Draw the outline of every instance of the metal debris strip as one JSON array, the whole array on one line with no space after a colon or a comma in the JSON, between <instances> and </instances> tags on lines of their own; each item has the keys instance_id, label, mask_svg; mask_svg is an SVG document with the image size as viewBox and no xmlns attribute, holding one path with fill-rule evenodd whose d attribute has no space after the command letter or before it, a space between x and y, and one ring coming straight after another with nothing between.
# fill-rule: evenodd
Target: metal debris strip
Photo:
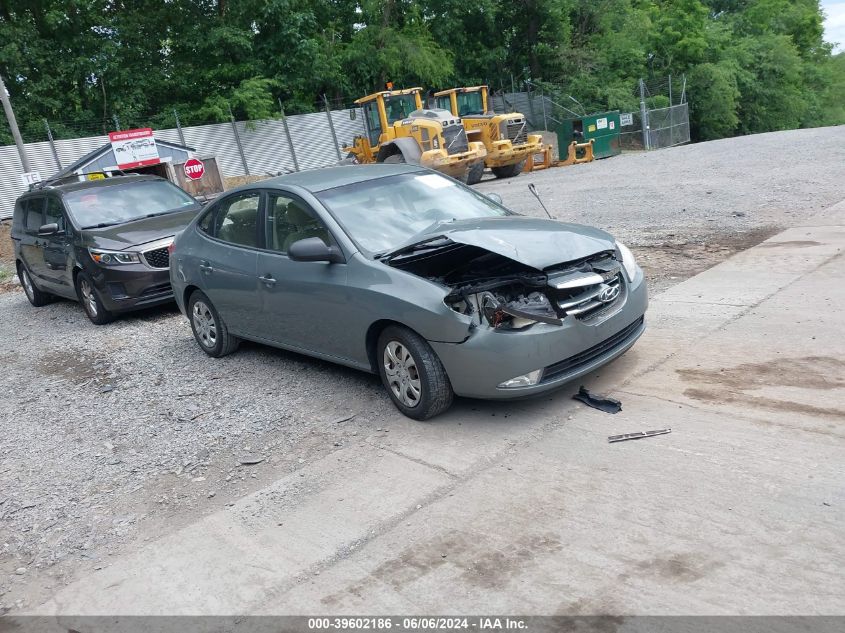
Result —
<instances>
[{"instance_id":1,"label":"metal debris strip","mask_svg":"<svg viewBox=\"0 0 845 633\"><path fill-rule=\"evenodd\" d=\"M622 410L621 401L611 398L592 394L589 390L581 386L578 393L573 396L573 398L591 407L607 413L615 414Z\"/></svg>"},{"instance_id":2,"label":"metal debris strip","mask_svg":"<svg viewBox=\"0 0 845 633\"><path fill-rule=\"evenodd\" d=\"M608 436L608 442L612 443L638 439L671 433L671 428L663 429L647 431L618 435Z\"/></svg>"}]
</instances>

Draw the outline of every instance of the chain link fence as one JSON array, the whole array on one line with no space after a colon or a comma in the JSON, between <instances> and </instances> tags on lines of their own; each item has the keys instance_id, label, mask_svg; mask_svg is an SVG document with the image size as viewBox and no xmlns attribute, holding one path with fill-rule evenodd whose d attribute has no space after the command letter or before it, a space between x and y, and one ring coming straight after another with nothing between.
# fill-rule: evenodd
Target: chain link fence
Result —
<instances>
[{"instance_id":1,"label":"chain link fence","mask_svg":"<svg viewBox=\"0 0 845 633\"><path fill-rule=\"evenodd\" d=\"M687 100L685 76L677 77L668 77L650 81L640 80L635 92L640 101L640 110L627 113L622 113L620 122L620 147L629 150L651 150L670 147L690 142L689 110Z\"/></svg>"}]
</instances>

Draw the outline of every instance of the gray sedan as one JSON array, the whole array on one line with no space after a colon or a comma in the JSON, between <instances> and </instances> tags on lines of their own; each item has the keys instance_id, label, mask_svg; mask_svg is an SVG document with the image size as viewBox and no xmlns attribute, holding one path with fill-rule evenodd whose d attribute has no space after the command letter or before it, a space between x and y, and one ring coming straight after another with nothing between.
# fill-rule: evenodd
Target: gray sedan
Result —
<instances>
[{"instance_id":1,"label":"gray sedan","mask_svg":"<svg viewBox=\"0 0 845 633\"><path fill-rule=\"evenodd\" d=\"M188 318L199 347L211 357L232 353L243 338L379 374L389 396L405 415L423 421L447 409L456 395L483 398L514 398L549 391L604 364L625 352L642 334L647 303L646 284L630 250L606 233L594 228L517 215L495 201L441 174L413 166L380 164L307 171L255 183L224 194L193 221L171 246L171 279L176 300Z\"/></svg>"}]
</instances>

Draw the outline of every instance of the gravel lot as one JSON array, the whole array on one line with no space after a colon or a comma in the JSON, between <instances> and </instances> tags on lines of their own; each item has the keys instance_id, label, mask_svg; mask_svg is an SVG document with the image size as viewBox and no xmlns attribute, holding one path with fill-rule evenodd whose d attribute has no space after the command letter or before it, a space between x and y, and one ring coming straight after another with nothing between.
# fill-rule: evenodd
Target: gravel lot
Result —
<instances>
[{"instance_id":1,"label":"gravel lot","mask_svg":"<svg viewBox=\"0 0 845 633\"><path fill-rule=\"evenodd\" d=\"M146 311L101 328L93 327L75 303L59 301L41 309L31 308L20 290L0 292L0 335L3 339L0 412L0 613L35 604L82 571L107 566L109 556L174 529L343 446L381 438L394 411L377 378L296 355L248 344L226 359L210 360L195 346L188 324L173 307ZM800 218L808 217L845 197L845 127L760 135L621 157L579 166L549 170L506 181L484 181L479 189L499 192L508 206L538 217L544 214L525 186L534 181L554 217L606 228L634 247L649 274L653 293L697 272Z\"/></svg>"}]
</instances>

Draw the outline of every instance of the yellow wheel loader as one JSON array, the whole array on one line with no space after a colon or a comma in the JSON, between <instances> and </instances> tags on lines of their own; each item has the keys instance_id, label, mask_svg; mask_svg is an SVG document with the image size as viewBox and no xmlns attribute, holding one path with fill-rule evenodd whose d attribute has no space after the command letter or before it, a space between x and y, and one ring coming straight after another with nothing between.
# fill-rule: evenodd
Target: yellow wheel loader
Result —
<instances>
[{"instance_id":1,"label":"yellow wheel loader","mask_svg":"<svg viewBox=\"0 0 845 633\"><path fill-rule=\"evenodd\" d=\"M436 108L448 109L455 117L460 117L470 142L475 141L482 142L487 152L483 165L489 167L497 178L506 178L518 175L523 169L526 161L536 153L544 152L541 135L531 135L527 133L525 117L521 113L494 114L489 104L489 91L486 85L470 87L454 88L434 93ZM473 184L481 179L484 167L476 165L469 174L468 183Z\"/></svg>"},{"instance_id":2,"label":"yellow wheel loader","mask_svg":"<svg viewBox=\"0 0 845 633\"><path fill-rule=\"evenodd\" d=\"M404 162L429 167L466 182L472 168L483 163L486 152L482 141L468 142L466 132L459 119L447 111L423 108L421 97L421 87L401 90L386 90L363 97L354 102L362 108L366 135L355 137L351 147L342 148L359 163L372 163L376 162L395 163Z\"/></svg>"}]
</instances>

